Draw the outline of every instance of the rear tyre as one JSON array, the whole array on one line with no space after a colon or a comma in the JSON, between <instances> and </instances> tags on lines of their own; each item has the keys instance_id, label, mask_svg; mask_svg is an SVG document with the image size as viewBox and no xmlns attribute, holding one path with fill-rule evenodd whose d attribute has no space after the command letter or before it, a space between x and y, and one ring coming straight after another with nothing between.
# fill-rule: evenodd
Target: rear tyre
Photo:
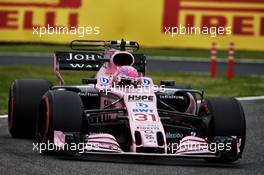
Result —
<instances>
[{"instance_id":1,"label":"rear tyre","mask_svg":"<svg viewBox=\"0 0 264 175\"><path fill-rule=\"evenodd\" d=\"M246 137L246 124L244 112L242 106L239 101L234 98L224 97L212 97L205 100L205 103L202 104L200 110L200 115L207 118L209 117L207 131L207 138L212 141L217 137L225 137L236 136L239 141L240 139L240 151L238 154L236 144L232 148L233 151L226 152L218 158L205 159L212 162L233 162L240 158L244 149Z\"/></svg>"},{"instance_id":2,"label":"rear tyre","mask_svg":"<svg viewBox=\"0 0 264 175\"><path fill-rule=\"evenodd\" d=\"M82 131L83 122L84 118L84 113L82 101L78 94L74 92L58 90L54 90L52 91L48 91L43 97L40 104L38 116L37 121L37 126L36 130L37 136L37 143L53 143L54 131L70 132L74 132L79 133ZM51 150L45 150L45 153L53 151Z\"/></svg>"},{"instance_id":3,"label":"rear tyre","mask_svg":"<svg viewBox=\"0 0 264 175\"><path fill-rule=\"evenodd\" d=\"M34 138L35 134L35 130L37 110L42 96L53 86L49 81L40 79L19 79L14 81L13 81L10 87L9 92L8 115L8 121L9 131L12 137L17 138Z\"/></svg>"}]
</instances>

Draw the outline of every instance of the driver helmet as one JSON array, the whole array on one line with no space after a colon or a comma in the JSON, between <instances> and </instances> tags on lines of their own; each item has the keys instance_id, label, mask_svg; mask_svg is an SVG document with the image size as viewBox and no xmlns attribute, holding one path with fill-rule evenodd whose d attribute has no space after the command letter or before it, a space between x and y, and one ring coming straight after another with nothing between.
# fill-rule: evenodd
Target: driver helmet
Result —
<instances>
[{"instance_id":1,"label":"driver helmet","mask_svg":"<svg viewBox=\"0 0 264 175\"><path fill-rule=\"evenodd\" d=\"M113 75L113 83L115 83L117 85L132 85L136 86L138 83L138 79L139 75L137 71L134 67L130 66L119 66L118 68L117 66L117 70Z\"/></svg>"}]
</instances>

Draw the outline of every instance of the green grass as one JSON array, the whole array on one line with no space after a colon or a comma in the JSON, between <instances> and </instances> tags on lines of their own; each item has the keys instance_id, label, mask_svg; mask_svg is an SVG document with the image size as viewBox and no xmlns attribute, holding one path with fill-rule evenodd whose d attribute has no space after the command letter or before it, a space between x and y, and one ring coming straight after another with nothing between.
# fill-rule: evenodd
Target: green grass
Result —
<instances>
[{"instance_id":1,"label":"green grass","mask_svg":"<svg viewBox=\"0 0 264 175\"><path fill-rule=\"evenodd\" d=\"M146 55L153 56L165 56L176 57L180 57L184 58L185 57L200 58L209 59L210 57L210 50L202 49L190 49L170 48L140 48L142 49L138 50ZM55 51L68 51L69 47L66 45L58 45L36 44L3 44L1 45L0 46L0 52L37 52L52 53ZM235 53L235 59L243 59L260 60L264 60L264 52L258 51L249 51L237 50ZM218 56L220 59L224 59L226 60L228 56L228 51L226 50L219 50L218 52Z\"/></svg>"},{"instance_id":2,"label":"green grass","mask_svg":"<svg viewBox=\"0 0 264 175\"><path fill-rule=\"evenodd\" d=\"M69 50L69 46L65 45L55 45L37 44L3 44L1 45L0 46L0 52L38 52L49 53L53 53L55 51L65 51Z\"/></svg>"},{"instance_id":3,"label":"green grass","mask_svg":"<svg viewBox=\"0 0 264 175\"><path fill-rule=\"evenodd\" d=\"M215 79L211 80L208 74L186 73L167 72L149 72L148 76L153 78L155 83L158 84L162 80L175 80L177 84L181 84L190 85L195 89L201 90L205 90L205 95L208 96L252 96L263 95L264 83L264 77L244 76L235 76L232 81L228 81L225 76L219 76ZM53 72L52 68L48 67L26 66L0 66L0 114L4 114L7 113L8 89L12 81L16 79L23 78L40 78L47 79L54 83L54 85L57 84L57 80ZM81 78L89 77L95 74L93 72L69 72L62 72L67 84L81 84Z\"/></svg>"}]
</instances>

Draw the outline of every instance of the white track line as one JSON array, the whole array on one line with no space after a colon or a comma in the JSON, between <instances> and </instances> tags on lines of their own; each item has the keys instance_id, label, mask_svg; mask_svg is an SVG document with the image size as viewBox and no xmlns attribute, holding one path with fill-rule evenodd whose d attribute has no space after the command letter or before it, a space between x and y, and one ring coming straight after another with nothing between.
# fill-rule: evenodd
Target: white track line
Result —
<instances>
[{"instance_id":1,"label":"white track line","mask_svg":"<svg viewBox=\"0 0 264 175\"><path fill-rule=\"evenodd\" d=\"M0 118L7 118L9 116L7 115L0 115Z\"/></svg>"},{"instance_id":2,"label":"white track line","mask_svg":"<svg viewBox=\"0 0 264 175\"><path fill-rule=\"evenodd\" d=\"M264 96L255 96L251 97L239 97L235 98L238 99L240 101L245 101L256 100L260 100L264 99Z\"/></svg>"},{"instance_id":3,"label":"white track line","mask_svg":"<svg viewBox=\"0 0 264 175\"><path fill-rule=\"evenodd\" d=\"M264 96L254 96L252 97L239 97L235 99L238 99L240 101L245 101L260 100L264 100ZM0 115L0 118L6 118L9 116L7 115Z\"/></svg>"}]
</instances>

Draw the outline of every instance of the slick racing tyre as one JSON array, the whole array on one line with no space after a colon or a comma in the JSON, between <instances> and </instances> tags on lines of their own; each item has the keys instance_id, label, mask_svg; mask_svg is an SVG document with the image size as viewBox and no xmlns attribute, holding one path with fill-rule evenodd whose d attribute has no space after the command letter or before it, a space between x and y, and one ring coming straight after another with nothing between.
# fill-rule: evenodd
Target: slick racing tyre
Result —
<instances>
[{"instance_id":1,"label":"slick racing tyre","mask_svg":"<svg viewBox=\"0 0 264 175\"><path fill-rule=\"evenodd\" d=\"M84 113L82 101L78 94L74 92L61 90L49 90L43 97L40 104L39 111L37 119L37 126L36 130L37 136L37 143L46 143L48 142L53 143L54 131L70 132L79 133L82 131L82 127L84 118ZM46 153L52 151L46 149Z\"/></svg>"},{"instance_id":2,"label":"slick racing tyre","mask_svg":"<svg viewBox=\"0 0 264 175\"><path fill-rule=\"evenodd\" d=\"M207 137L209 140L214 142L222 138L234 137L241 143L233 142L231 151L224 151L220 153L220 157L206 159L207 161L216 162L223 162L221 163L229 162L233 162L240 158L244 149L245 142L246 138L246 124L244 112L242 106L239 101L234 98L226 97L212 97L207 99L206 99L204 103L202 104L199 112L202 117L207 117L207 121L208 129L207 133L208 133ZM238 154L237 150L241 150ZM236 147L239 146L239 148Z\"/></svg>"},{"instance_id":3,"label":"slick racing tyre","mask_svg":"<svg viewBox=\"0 0 264 175\"><path fill-rule=\"evenodd\" d=\"M9 131L12 137L17 138L34 138L35 134L35 130L37 110L41 99L44 94L53 86L49 81L40 79L19 79L14 81L13 81L10 87L9 92L8 115L8 121Z\"/></svg>"}]
</instances>

